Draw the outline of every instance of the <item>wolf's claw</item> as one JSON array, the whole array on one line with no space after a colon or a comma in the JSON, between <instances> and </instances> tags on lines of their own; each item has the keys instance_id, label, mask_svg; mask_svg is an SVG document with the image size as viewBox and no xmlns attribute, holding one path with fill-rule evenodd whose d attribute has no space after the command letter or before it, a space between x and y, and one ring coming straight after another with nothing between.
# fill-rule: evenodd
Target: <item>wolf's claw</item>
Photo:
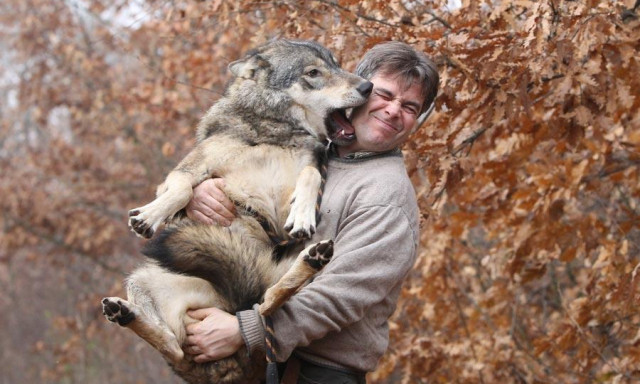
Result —
<instances>
[{"instance_id":1,"label":"wolf's claw","mask_svg":"<svg viewBox=\"0 0 640 384\"><path fill-rule=\"evenodd\" d=\"M307 239L312 237L315 232L315 226L311 225L308 229L308 230L304 228L301 228L295 231L291 231L291 230L293 226L291 226L287 229L285 226L285 230L288 230L291 236L294 238L302 239L307 238Z\"/></svg>"},{"instance_id":2,"label":"wolf's claw","mask_svg":"<svg viewBox=\"0 0 640 384\"><path fill-rule=\"evenodd\" d=\"M151 226L147 224L144 220L139 219L136 217L129 217L129 226L133 232L142 237L147 238L151 238L155 232Z\"/></svg>"}]
</instances>

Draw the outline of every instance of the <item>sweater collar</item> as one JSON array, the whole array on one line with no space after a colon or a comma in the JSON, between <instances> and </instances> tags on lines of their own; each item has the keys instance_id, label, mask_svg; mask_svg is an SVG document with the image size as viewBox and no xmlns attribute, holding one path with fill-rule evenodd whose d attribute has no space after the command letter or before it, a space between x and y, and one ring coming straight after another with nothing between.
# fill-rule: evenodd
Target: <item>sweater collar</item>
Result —
<instances>
[{"instance_id":1,"label":"sweater collar","mask_svg":"<svg viewBox=\"0 0 640 384\"><path fill-rule=\"evenodd\" d=\"M337 147L334 143L330 143L328 152L330 157L347 162L356 161L380 157L391 156L402 156L401 149L397 148L390 150L381 152L365 151L360 151L348 154L344 157L340 157L338 154Z\"/></svg>"}]
</instances>

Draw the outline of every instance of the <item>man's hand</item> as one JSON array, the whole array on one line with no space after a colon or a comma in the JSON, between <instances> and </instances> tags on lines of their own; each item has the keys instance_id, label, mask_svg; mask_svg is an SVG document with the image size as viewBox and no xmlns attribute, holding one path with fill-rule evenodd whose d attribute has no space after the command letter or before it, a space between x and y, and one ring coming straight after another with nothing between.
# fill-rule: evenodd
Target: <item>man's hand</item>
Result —
<instances>
[{"instance_id":1,"label":"man's hand","mask_svg":"<svg viewBox=\"0 0 640 384\"><path fill-rule=\"evenodd\" d=\"M191 219L202 223L211 225L216 223L222 226L229 226L235 217L235 206L222 190L225 184L223 179L219 178L205 180L193 189L193 197L186 207L187 216Z\"/></svg>"},{"instance_id":2,"label":"man's hand","mask_svg":"<svg viewBox=\"0 0 640 384\"><path fill-rule=\"evenodd\" d=\"M201 321L197 323L191 324L186 327L187 337L183 348L185 352L194 356L194 362L201 363L218 360L229 356L235 353L244 343L240 330L238 320L235 316L216 308L205 308L186 312L190 317Z\"/></svg>"}]
</instances>

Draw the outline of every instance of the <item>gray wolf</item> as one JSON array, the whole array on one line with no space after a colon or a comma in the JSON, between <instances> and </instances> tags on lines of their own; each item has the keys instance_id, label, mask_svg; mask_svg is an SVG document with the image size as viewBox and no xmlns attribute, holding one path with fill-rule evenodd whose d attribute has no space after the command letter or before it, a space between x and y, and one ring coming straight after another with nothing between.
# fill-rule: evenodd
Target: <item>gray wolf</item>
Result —
<instances>
[{"instance_id":1,"label":"gray wolf","mask_svg":"<svg viewBox=\"0 0 640 384\"><path fill-rule=\"evenodd\" d=\"M197 145L178 165L158 188L156 200L130 211L129 225L139 236L151 238L166 221L166 226L146 244L143 253L151 259L126 279L127 300L115 297L102 299L103 311L107 319L133 331L156 348L179 376L191 383L223 383L252 382L263 376L262 357L247 358L246 349L216 363L196 364L181 349L185 336L185 325L194 321L185 314L188 309L214 306L232 313L262 301L261 314L268 315L329 261L333 252L331 239L312 244L295 257L279 257L264 225L281 238L306 238L314 234L316 222L316 203L321 181L319 163L324 153L324 140L344 127L344 110L364 104L372 88L372 83L341 69L329 51L315 42L279 40L257 48L229 66L233 77L223 97L210 108L197 127ZM237 206L240 214L228 228L198 224L178 215L191 199L194 186L213 176L224 177L226 185L224 191Z\"/></svg>"}]
</instances>

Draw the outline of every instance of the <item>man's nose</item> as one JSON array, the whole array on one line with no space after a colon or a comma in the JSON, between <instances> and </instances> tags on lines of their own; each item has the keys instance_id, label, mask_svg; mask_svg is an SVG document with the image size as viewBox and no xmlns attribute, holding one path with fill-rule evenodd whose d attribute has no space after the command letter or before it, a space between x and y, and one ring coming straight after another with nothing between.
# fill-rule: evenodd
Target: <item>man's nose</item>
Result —
<instances>
[{"instance_id":1,"label":"man's nose","mask_svg":"<svg viewBox=\"0 0 640 384\"><path fill-rule=\"evenodd\" d=\"M365 82L360 84L356 89L362 96L367 97L369 96L373 88L373 83L368 81Z\"/></svg>"},{"instance_id":2,"label":"man's nose","mask_svg":"<svg viewBox=\"0 0 640 384\"><path fill-rule=\"evenodd\" d=\"M398 116L400 112L401 106L399 102L395 100L391 100L387 102L387 104L384 109L387 114L392 117L394 117Z\"/></svg>"}]
</instances>

